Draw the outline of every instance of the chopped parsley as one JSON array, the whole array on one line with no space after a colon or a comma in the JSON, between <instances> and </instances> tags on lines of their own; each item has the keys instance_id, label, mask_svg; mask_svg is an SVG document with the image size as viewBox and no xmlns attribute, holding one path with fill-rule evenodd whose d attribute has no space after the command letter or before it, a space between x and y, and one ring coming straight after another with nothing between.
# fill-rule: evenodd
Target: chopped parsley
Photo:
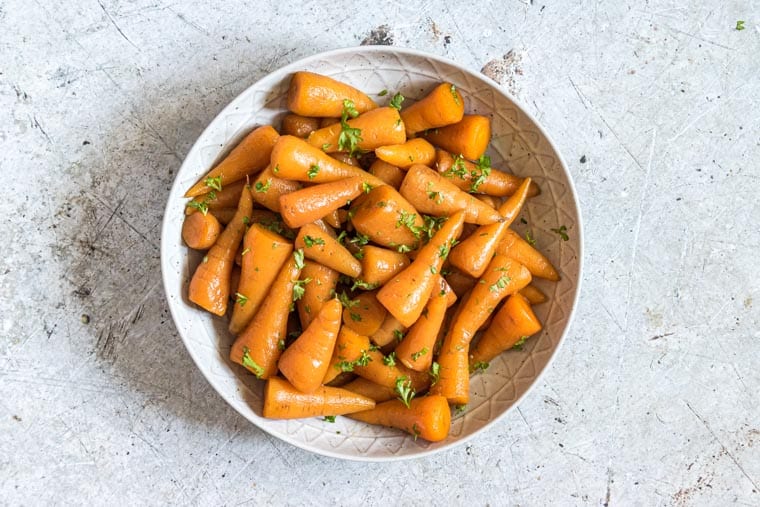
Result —
<instances>
[{"instance_id":1,"label":"chopped parsley","mask_svg":"<svg viewBox=\"0 0 760 507\"><path fill-rule=\"evenodd\" d=\"M413 249L406 245L401 244L403 245L398 245L396 249L398 253L406 253L411 251Z\"/></svg>"},{"instance_id":2,"label":"chopped parsley","mask_svg":"<svg viewBox=\"0 0 760 507\"><path fill-rule=\"evenodd\" d=\"M521 350L522 350L524 344L528 338L528 336L521 336L519 340L511 347L512 349Z\"/></svg>"},{"instance_id":3,"label":"chopped parsley","mask_svg":"<svg viewBox=\"0 0 760 507\"><path fill-rule=\"evenodd\" d=\"M216 199L216 192L212 190L213 191L208 192L201 201L195 200L192 201L187 205L201 212L204 216L207 215L209 208L209 203L215 199Z\"/></svg>"},{"instance_id":4,"label":"chopped parsley","mask_svg":"<svg viewBox=\"0 0 760 507\"><path fill-rule=\"evenodd\" d=\"M315 164L310 167L306 174L309 179L310 180L314 179L317 175L318 174L320 169L319 166Z\"/></svg>"},{"instance_id":5,"label":"chopped parsley","mask_svg":"<svg viewBox=\"0 0 760 507\"><path fill-rule=\"evenodd\" d=\"M362 182L362 188L364 193L367 194L373 189L372 185L366 182Z\"/></svg>"},{"instance_id":6,"label":"chopped parsley","mask_svg":"<svg viewBox=\"0 0 760 507\"><path fill-rule=\"evenodd\" d=\"M737 20L735 29L738 31L744 30L745 28L744 23L745 25L745 21L743 20Z\"/></svg>"},{"instance_id":7,"label":"chopped parsley","mask_svg":"<svg viewBox=\"0 0 760 507\"><path fill-rule=\"evenodd\" d=\"M536 241L534 237L533 236L532 230L528 230L525 234L525 238L528 243L532 246L536 246Z\"/></svg>"},{"instance_id":8,"label":"chopped parsley","mask_svg":"<svg viewBox=\"0 0 760 507\"><path fill-rule=\"evenodd\" d=\"M369 236L357 232L356 236L350 239L349 242L350 243L360 247L368 244L370 240Z\"/></svg>"},{"instance_id":9,"label":"chopped parsley","mask_svg":"<svg viewBox=\"0 0 760 507\"><path fill-rule=\"evenodd\" d=\"M359 115L352 100L344 99L343 104L343 109L341 117L341 132L338 141L339 149L343 151L347 151L351 157L358 149L358 144L363 140L361 136L361 130L357 128L352 128L348 123L348 117L355 118Z\"/></svg>"},{"instance_id":10,"label":"chopped parsley","mask_svg":"<svg viewBox=\"0 0 760 507\"><path fill-rule=\"evenodd\" d=\"M394 351L389 354L389 355L384 357L383 359L383 363L387 366L392 367L396 365L396 352Z\"/></svg>"},{"instance_id":11,"label":"chopped parsley","mask_svg":"<svg viewBox=\"0 0 760 507\"><path fill-rule=\"evenodd\" d=\"M301 300L305 293L305 286L313 280L309 277L302 280L298 280L294 282L293 293L292 299L295 301Z\"/></svg>"},{"instance_id":12,"label":"chopped parsley","mask_svg":"<svg viewBox=\"0 0 760 507\"><path fill-rule=\"evenodd\" d=\"M393 332L395 339L399 342L401 342L402 341L404 337L404 333L400 330L398 329L393 330Z\"/></svg>"},{"instance_id":13,"label":"chopped parsley","mask_svg":"<svg viewBox=\"0 0 760 507\"><path fill-rule=\"evenodd\" d=\"M440 367L439 363L435 362L432 362L431 366L428 373L431 379L431 385L433 385L437 383L440 377Z\"/></svg>"},{"instance_id":14,"label":"chopped parsley","mask_svg":"<svg viewBox=\"0 0 760 507\"><path fill-rule=\"evenodd\" d=\"M238 304L242 307L246 304L249 299L248 297L241 293L237 292L235 293L236 303Z\"/></svg>"},{"instance_id":15,"label":"chopped parsley","mask_svg":"<svg viewBox=\"0 0 760 507\"><path fill-rule=\"evenodd\" d=\"M459 405L456 405L455 408L455 416L458 416L464 413L467 409L467 404L463 404Z\"/></svg>"},{"instance_id":16,"label":"chopped parsley","mask_svg":"<svg viewBox=\"0 0 760 507\"><path fill-rule=\"evenodd\" d=\"M348 309L356 307L359 303L359 300L353 300L349 298L345 291L343 291L339 296L338 294L338 298L344 308L348 308Z\"/></svg>"},{"instance_id":17,"label":"chopped parsley","mask_svg":"<svg viewBox=\"0 0 760 507\"><path fill-rule=\"evenodd\" d=\"M474 372L480 371L481 372L485 371L489 366L489 363L484 361L476 361L471 367L471 371Z\"/></svg>"},{"instance_id":18,"label":"chopped parsley","mask_svg":"<svg viewBox=\"0 0 760 507\"><path fill-rule=\"evenodd\" d=\"M405 99L405 97L399 92L397 92L391 99L389 105L391 107L395 109L400 111L402 106L401 104L402 104Z\"/></svg>"},{"instance_id":19,"label":"chopped parsley","mask_svg":"<svg viewBox=\"0 0 760 507\"><path fill-rule=\"evenodd\" d=\"M456 176L463 180L465 180L467 176L467 170L465 164L464 158L462 154L459 154L454 157L454 161L451 167L443 173L444 176L450 178L453 176Z\"/></svg>"},{"instance_id":20,"label":"chopped parsley","mask_svg":"<svg viewBox=\"0 0 760 507\"><path fill-rule=\"evenodd\" d=\"M343 372L352 372L356 366L366 366L373 360L366 350L362 350L359 358L353 361L348 361L344 360L339 362L335 367L339 370Z\"/></svg>"},{"instance_id":21,"label":"chopped parsley","mask_svg":"<svg viewBox=\"0 0 760 507\"><path fill-rule=\"evenodd\" d=\"M252 359L249 354L249 347L243 347L242 363L244 367L245 367L251 371L255 374L257 378L261 378L264 374L264 368L259 365L254 361Z\"/></svg>"},{"instance_id":22,"label":"chopped parsley","mask_svg":"<svg viewBox=\"0 0 760 507\"><path fill-rule=\"evenodd\" d=\"M204 182L206 186L214 190L221 191L222 189L222 176L220 175L216 177L209 177L205 178Z\"/></svg>"},{"instance_id":23,"label":"chopped parsley","mask_svg":"<svg viewBox=\"0 0 760 507\"><path fill-rule=\"evenodd\" d=\"M415 225L417 215L413 213L409 213L404 210L399 210L400 217L396 223L396 228L403 226L409 229L416 238L421 238L422 227Z\"/></svg>"},{"instance_id":24,"label":"chopped parsley","mask_svg":"<svg viewBox=\"0 0 760 507\"><path fill-rule=\"evenodd\" d=\"M270 189L271 185L271 179L267 179L266 183L262 183L261 181L257 181L254 186L255 191L261 193L265 193Z\"/></svg>"},{"instance_id":25,"label":"chopped parsley","mask_svg":"<svg viewBox=\"0 0 760 507\"><path fill-rule=\"evenodd\" d=\"M422 349L416 352L411 354L411 357L413 361L417 361L420 357L428 353L428 349L427 347L423 347Z\"/></svg>"},{"instance_id":26,"label":"chopped parsley","mask_svg":"<svg viewBox=\"0 0 760 507\"><path fill-rule=\"evenodd\" d=\"M322 148L323 151L325 151L330 148L331 144L332 143L324 143L321 148Z\"/></svg>"},{"instance_id":27,"label":"chopped parsley","mask_svg":"<svg viewBox=\"0 0 760 507\"><path fill-rule=\"evenodd\" d=\"M306 247L312 247L315 245L325 245L325 240L319 237L314 237L307 235L305 235L303 239L304 239L304 243Z\"/></svg>"},{"instance_id":28,"label":"chopped parsley","mask_svg":"<svg viewBox=\"0 0 760 507\"><path fill-rule=\"evenodd\" d=\"M484 154L478 160L476 164L477 169L472 171L471 172L471 181L470 192L472 193L476 192L481 184L484 183L491 172L491 160L489 156Z\"/></svg>"},{"instance_id":29,"label":"chopped parsley","mask_svg":"<svg viewBox=\"0 0 760 507\"><path fill-rule=\"evenodd\" d=\"M304 253L303 249L299 248L293 252L293 254L295 261L296 267L299 269L303 269L305 265L304 262Z\"/></svg>"},{"instance_id":30,"label":"chopped parsley","mask_svg":"<svg viewBox=\"0 0 760 507\"><path fill-rule=\"evenodd\" d=\"M378 96L384 96L388 94L388 90L386 89L382 89L378 94Z\"/></svg>"},{"instance_id":31,"label":"chopped parsley","mask_svg":"<svg viewBox=\"0 0 760 507\"><path fill-rule=\"evenodd\" d=\"M352 312L349 313L351 319L356 322L361 322L362 320L362 318L360 314Z\"/></svg>"},{"instance_id":32,"label":"chopped parsley","mask_svg":"<svg viewBox=\"0 0 760 507\"><path fill-rule=\"evenodd\" d=\"M331 423L335 423L336 417L336 416L332 415L334 416L324 416L324 421L327 422Z\"/></svg>"},{"instance_id":33,"label":"chopped parsley","mask_svg":"<svg viewBox=\"0 0 760 507\"><path fill-rule=\"evenodd\" d=\"M456 87L453 83L450 87L450 91L453 97L456 104L460 106L460 98L457 92Z\"/></svg>"},{"instance_id":34,"label":"chopped parsley","mask_svg":"<svg viewBox=\"0 0 760 507\"><path fill-rule=\"evenodd\" d=\"M277 343L278 348L280 351L284 351L286 347L284 339L279 339Z\"/></svg>"},{"instance_id":35,"label":"chopped parsley","mask_svg":"<svg viewBox=\"0 0 760 507\"><path fill-rule=\"evenodd\" d=\"M488 287L491 292L497 292L498 290L506 288L507 284L511 281L511 278L503 274L495 283Z\"/></svg>"},{"instance_id":36,"label":"chopped parsley","mask_svg":"<svg viewBox=\"0 0 760 507\"><path fill-rule=\"evenodd\" d=\"M351 288L352 291L354 291L358 288L365 290L372 290L378 288L380 284L378 283L369 283L359 279L354 281L354 282Z\"/></svg>"},{"instance_id":37,"label":"chopped parsley","mask_svg":"<svg viewBox=\"0 0 760 507\"><path fill-rule=\"evenodd\" d=\"M562 241L568 241L569 237L567 233L567 229L565 225L563 225L558 228L555 228L549 229L553 232L557 233L560 237Z\"/></svg>"},{"instance_id":38,"label":"chopped parsley","mask_svg":"<svg viewBox=\"0 0 760 507\"><path fill-rule=\"evenodd\" d=\"M407 376L403 376L396 379L395 388L395 392L399 395L398 398L407 408L410 408L410 401L414 398L416 393L412 387L411 380Z\"/></svg>"},{"instance_id":39,"label":"chopped parsley","mask_svg":"<svg viewBox=\"0 0 760 507\"><path fill-rule=\"evenodd\" d=\"M434 201L437 204L442 204L443 200L443 197L440 192L432 190L433 186L433 182L428 182L427 184L426 193L429 199Z\"/></svg>"},{"instance_id":40,"label":"chopped parsley","mask_svg":"<svg viewBox=\"0 0 760 507\"><path fill-rule=\"evenodd\" d=\"M272 170L274 174L276 174L280 172L280 169L278 163Z\"/></svg>"}]
</instances>

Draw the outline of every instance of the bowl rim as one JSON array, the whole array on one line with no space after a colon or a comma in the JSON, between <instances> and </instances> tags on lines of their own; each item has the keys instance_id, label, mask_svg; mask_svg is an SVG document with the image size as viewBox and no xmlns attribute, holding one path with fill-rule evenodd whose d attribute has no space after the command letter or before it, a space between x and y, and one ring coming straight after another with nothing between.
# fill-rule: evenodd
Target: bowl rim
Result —
<instances>
[{"instance_id":1,"label":"bowl rim","mask_svg":"<svg viewBox=\"0 0 760 507\"><path fill-rule=\"evenodd\" d=\"M216 114L204 129L187 152L171 186L163 214L160 242L160 261L163 287L172 320L186 350L205 379L222 399L239 414L263 432L304 450L327 457L360 462L388 462L421 458L460 446L486 430L491 429L510 412L532 391L552 365L572 326L580 299L583 274L583 259L584 242L582 213L574 182L564 159L550 135L524 105L498 83L484 74L475 72L447 58L422 51L398 46L368 45L339 48L315 53L273 70L249 85ZM508 99L532 122L553 150L565 175L578 218L575 226L577 233L578 278L573 291L573 301L569 311L567 322L545 365L522 394L515 398L511 406L471 433L453 442L420 450L412 454L373 457L359 454L345 454L317 447L284 434L275 433L236 409L232 401L205 370L200 359L193 350L181 327L177 325L179 319L174 307L181 302L173 302L170 296L170 284L165 266L171 253L169 248L175 238L170 238L170 222L167 218L172 204L172 199L180 184L180 175L194 152L200 148L200 142L221 117L233 110L239 97L275 73L291 74L313 60L357 53L395 53L430 59L443 64L451 66L464 73L486 81L495 91Z\"/></svg>"}]
</instances>

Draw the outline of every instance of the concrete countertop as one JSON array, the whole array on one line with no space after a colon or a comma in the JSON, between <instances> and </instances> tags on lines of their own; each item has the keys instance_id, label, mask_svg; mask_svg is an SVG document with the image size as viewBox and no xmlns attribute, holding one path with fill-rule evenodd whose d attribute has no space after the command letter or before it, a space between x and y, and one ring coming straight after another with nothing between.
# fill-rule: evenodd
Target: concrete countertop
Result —
<instances>
[{"instance_id":1,"label":"concrete countertop","mask_svg":"<svg viewBox=\"0 0 760 507\"><path fill-rule=\"evenodd\" d=\"M702 505L760 505L760 282L758 277L760 150L760 7L756 1L663 2L511 1L477 2L384 2L356 7L354 2L97 0L62 2L4 0L0 5L0 162L3 186L0 227L0 505L75 504L235 504ZM417 461L382 464L351 463L315 456L267 436L234 412L207 384L185 351L167 311L159 270L159 232L167 192L188 148L220 109L251 83L280 66L319 51L365 43L400 45L439 54L496 79L539 119L568 161L583 208L586 236L584 290L575 321L555 363L534 391L501 423L459 448Z\"/></svg>"}]
</instances>

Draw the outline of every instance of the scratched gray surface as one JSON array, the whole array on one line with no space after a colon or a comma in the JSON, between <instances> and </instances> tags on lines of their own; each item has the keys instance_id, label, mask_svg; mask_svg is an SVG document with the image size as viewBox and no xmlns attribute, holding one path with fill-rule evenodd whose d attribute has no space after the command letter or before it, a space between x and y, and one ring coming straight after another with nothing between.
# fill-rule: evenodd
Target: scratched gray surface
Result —
<instances>
[{"instance_id":1,"label":"scratched gray surface","mask_svg":"<svg viewBox=\"0 0 760 507\"><path fill-rule=\"evenodd\" d=\"M760 504L760 325L758 272L760 153L760 4L756 1L536 2L391 2L355 7L353 2L222 2L149 0L61 2L0 0L0 165L4 189L0 208L0 504L88 503L105 504L430 504L695 505ZM402 45L439 54L496 78L535 114L557 142L575 179L585 218L586 264L582 301L567 340L551 370L526 400L499 425L455 450L417 461L386 464L349 463L315 456L268 437L228 408L191 363L170 321L160 282L159 233L166 193L185 153L205 126L227 102L261 76L301 56L364 42ZM746 19L744 31L734 29L738 19Z\"/></svg>"}]
</instances>

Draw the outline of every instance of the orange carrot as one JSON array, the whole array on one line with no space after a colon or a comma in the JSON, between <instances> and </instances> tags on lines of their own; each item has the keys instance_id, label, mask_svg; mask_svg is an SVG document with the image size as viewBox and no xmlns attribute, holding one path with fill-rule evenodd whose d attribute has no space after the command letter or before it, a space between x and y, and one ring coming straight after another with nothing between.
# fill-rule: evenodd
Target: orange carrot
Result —
<instances>
[{"instance_id":1,"label":"orange carrot","mask_svg":"<svg viewBox=\"0 0 760 507\"><path fill-rule=\"evenodd\" d=\"M307 117L291 113L283 117L281 131L283 135L291 135L302 138L306 138L312 132L319 129L320 118Z\"/></svg>"},{"instance_id":2,"label":"orange carrot","mask_svg":"<svg viewBox=\"0 0 760 507\"><path fill-rule=\"evenodd\" d=\"M199 211L203 212L207 211L215 211L220 209L229 208L235 209L240 198L240 194L247 185L247 181L240 181L224 186L221 191L213 190L207 193L194 198L188 203L185 209L185 214L189 215Z\"/></svg>"},{"instance_id":3,"label":"orange carrot","mask_svg":"<svg viewBox=\"0 0 760 507\"><path fill-rule=\"evenodd\" d=\"M237 291L235 304L229 326L230 332L235 335L241 332L250 322L262 303L281 268L290 257L293 250L293 245L280 236L258 224L253 224L244 236L241 269L241 281Z\"/></svg>"},{"instance_id":4,"label":"orange carrot","mask_svg":"<svg viewBox=\"0 0 760 507\"><path fill-rule=\"evenodd\" d=\"M435 171L423 165L413 165L408 171L399 191L419 212L437 216L446 216L456 211L464 210L466 222L482 225L495 223L503 220L498 211L465 192Z\"/></svg>"},{"instance_id":5,"label":"orange carrot","mask_svg":"<svg viewBox=\"0 0 760 507\"><path fill-rule=\"evenodd\" d=\"M466 159L476 160L484 154L490 140L491 135L490 118L480 115L464 115L460 121L454 124L432 130L428 130L423 134L428 141L452 153L462 154Z\"/></svg>"},{"instance_id":6,"label":"orange carrot","mask_svg":"<svg viewBox=\"0 0 760 507\"><path fill-rule=\"evenodd\" d=\"M372 342L381 347L385 347L387 345L401 340L406 329L392 314L388 313L381 327L371 337Z\"/></svg>"},{"instance_id":7,"label":"orange carrot","mask_svg":"<svg viewBox=\"0 0 760 507\"><path fill-rule=\"evenodd\" d=\"M502 241L509 227L520 212L526 200L528 190L531 182L531 178L526 178L518 189L498 210L504 221L493 224L480 226L472 235L462 241L452 249L449 259L451 263L462 271L476 278L482 275L493 256L497 247Z\"/></svg>"},{"instance_id":8,"label":"orange carrot","mask_svg":"<svg viewBox=\"0 0 760 507\"><path fill-rule=\"evenodd\" d=\"M441 127L459 122L463 118L464 110L464 100L459 91L450 83L442 83L432 90L426 97L402 110L401 114L408 136L429 129Z\"/></svg>"},{"instance_id":9,"label":"orange carrot","mask_svg":"<svg viewBox=\"0 0 760 507\"><path fill-rule=\"evenodd\" d=\"M395 387L397 380L404 377L397 366L386 360L384 355L378 350L369 349L364 355L367 359L366 361L358 361L353 368L354 373L375 383L389 387Z\"/></svg>"},{"instance_id":10,"label":"orange carrot","mask_svg":"<svg viewBox=\"0 0 760 507\"><path fill-rule=\"evenodd\" d=\"M265 299L249 324L233 343L230 353L230 359L234 362L242 365L252 372L259 378L269 378L277 373L277 362L285 346L288 318L292 301L293 289L300 273L300 267L292 256L281 269L267 294Z\"/></svg>"},{"instance_id":11,"label":"orange carrot","mask_svg":"<svg viewBox=\"0 0 760 507\"><path fill-rule=\"evenodd\" d=\"M290 227L295 229L325 216L350 202L363 193L363 177L353 177L312 186L280 196L280 208L283 220Z\"/></svg>"},{"instance_id":12,"label":"orange carrot","mask_svg":"<svg viewBox=\"0 0 760 507\"><path fill-rule=\"evenodd\" d=\"M376 148L375 153L378 158L388 163L401 168L407 168L414 164L432 165L436 158L435 149L431 144L424 139L420 138L416 138L405 142L404 144L386 145Z\"/></svg>"},{"instance_id":13,"label":"orange carrot","mask_svg":"<svg viewBox=\"0 0 760 507\"><path fill-rule=\"evenodd\" d=\"M308 326L312 319L317 315L324 304L332 298L339 278L339 273L332 269L310 260L304 260L304 267L301 272L301 280L305 282L304 287L303 296L296 301L297 308L301 324L304 329Z\"/></svg>"},{"instance_id":14,"label":"orange carrot","mask_svg":"<svg viewBox=\"0 0 760 507\"><path fill-rule=\"evenodd\" d=\"M447 281L455 293L457 297L461 298L463 296L470 290L472 289L478 280L462 272L455 268L451 268L446 276Z\"/></svg>"},{"instance_id":15,"label":"orange carrot","mask_svg":"<svg viewBox=\"0 0 760 507\"><path fill-rule=\"evenodd\" d=\"M342 386L342 388L360 395L373 399L376 403L394 399L397 395L394 388L377 384L361 377L357 377L357 378Z\"/></svg>"},{"instance_id":16,"label":"orange carrot","mask_svg":"<svg viewBox=\"0 0 760 507\"><path fill-rule=\"evenodd\" d=\"M242 192L235 216L218 238L215 244L208 252L196 269L189 286L188 296L190 300L199 306L216 315L222 316L226 313L229 295L230 273L232 269L236 252L245 232L247 219L252 210L252 200L249 192Z\"/></svg>"},{"instance_id":17,"label":"orange carrot","mask_svg":"<svg viewBox=\"0 0 760 507\"><path fill-rule=\"evenodd\" d=\"M229 224L232 220L237 210L236 208L220 208L213 210L209 210L209 214L213 215L219 222L220 224L225 225Z\"/></svg>"},{"instance_id":18,"label":"orange carrot","mask_svg":"<svg viewBox=\"0 0 760 507\"><path fill-rule=\"evenodd\" d=\"M281 136L275 144L271 156L271 165L274 175L283 178L299 181L314 183L325 183L355 176L360 176L373 187L385 185L383 181L358 167L354 167L339 161L333 158L319 148L312 146L303 140L292 136Z\"/></svg>"},{"instance_id":19,"label":"orange carrot","mask_svg":"<svg viewBox=\"0 0 760 507\"><path fill-rule=\"evenodd\" d=\"M321 383L326 384L331 382L342 373L348 372L352 372L356 363L369 361L368 351L371 347L368 337L358 334L346 326L342 326L337 337L332 357L324 377Z\"/></svg>"},{"instance_id":20,"label":"orange carrot","mask_svg":"<svg viewBox=\"0 0 760 507\"><path fill-rule=\"evenodd\" d=\"M309 417L333 416L371 409L376 404L372 399L356 394L341 388L324 386L311 393L303 393L283 379L276 377L272 377L267 382L264 394L263 416L272 419L295 419Z\"/></svg>"},{"instance_id":21,"label":"orange carrot","mask_svg":"<svg viewBox=\"0 0 760 507\"><path fill-rule=\"evenodd\" d=\"M484 194L499 197L511 196L517 189L524 179L494 168L490 168L490 159L485 159L477 165L460 156L454 157L444 150L436 150L436 170L461 189L468 192ZM536 183L532 181L528 194L528 198L540 194L540 189Z\"/></svg>"},{"instance_id":22,"label":"orange carrot","mask_svg":"<svg viewBox=\"0 0 760 507\"><path fill-rule=\"evenodd\" d=\"M212 214L194 213L186 217L182 226L182 237L186 245L190 248L198 250L205 250L211 248L219 236L221 230L221 226L219 222Z\"/></svg>"},{"instance_id":23,"label":"orange carrot","mask_svg":"<svg viewBox=\"0 0 760 507\"><path fill-rule=\"evenodd\" d=\"M419 318L429 298L435 284L436 276L440 271L445 258L451 245L459 236L461 232L465 213L460 211L452 214L426 245L420 249L415 259L410 265L387 282L378 292L377 298L404 326L409 327Z\"/></svg>"},{"instance_id":24,"label":"orange carrot","mask_svg":"<svg viewBox=\"0 0 760 507\"><path fill-rule=\"evenodd\" d=\"M440 276L438 279L439 284L436 290L438 290L439 295L445 296L446 300L446 308L450 308L455 304L458 299L457 295L444 277Z\"/></svg>"},{"instance_id":25,"label":"orange carrot","mask_svg":"<svg viewBox=\"0 0 760 507\"><path fill-rule=\"evenodd\" d=\"M319 128L323 128L331 125L337 123L339 123L341 119L340 117L325 117L320 120Z\"/></svg>"},{"instance_id":26,"label":"orange carrot","mask_svg":"<svg viewBox=\"0 0 760 507\"><path fill-rule=\"evenodd\" d=\"M430 394L443 396L450 403L456 405L466 405L469 401L469 375L468 344L453 344L451 332L445 338L437 358L438 368L438 380L430 386Z\"/></svg>"},{"instance_id":27,"label":"orange carrot","mask_svg":"<svg viewBox=\"0 0 760 507\"><path fill-rule=\"evenodd\" d=\"M343 101L347 99L352 101L356 110L360 113L377 108L375 102L362 92L351 86L326 76L304 71L299 71L292 76L289 89L287 104L290 111L303 116L326 117L340 117L344 106Z\"/></svg>"},{"instance_id":28,"label":"orange carrot","mask_svg":"<svg viewBox=\"0 0 760 507\"><path fill-rule=\"evenodd\" d=\"M497 209L501 206L502 202L499 198L493 196L482 194L475 194L475 197L482 202L486 204L495 209Z\"/></svg>"},{"instance_id":29,"label":"orange carrot","mask_svg":"<svg viewBox=\"0 0 760 507\"><path fill-rule=\"evenodd\" d=\"M381 107L367 112L346 121L348 127L359 130L360 139L356 145L359 150L371 151L382 146L402 143L406 142L406 134L397 109L389 107ZM327 153L331 153L339 151L348 151L348 147L340 145L339 139L344 127L341 122L312 132L307 140L309 144Z\"/></svg>"},{"instance_id":30,"label":"orange carrot","mask_svg":"<svg viewBox=\"0 0 760 507\"><path fill-rule=\"evenodd\" d=\"M270 125L257 128L250 133L218 164L198 182L186 192L185 197L193 197L207 193L219 187L223 190L225 186L264 169L269 161L272 149L279 136L276 130Z\"/></svg>"},{"instance_id":31,"label":"orange carrot","mask_svg":"<svg viewBox=\"0 0 760 507\"><path fill-rule=\"evenodd\" d=\"M313 260L339 272L355 278L361 274L361 263L343 245L317 225L310 223L301 227L295 241L296 248L301 250L306 258Z\"/></svg>"},{"instance_id":32,"label":"orange carrot","mask_svg":"<svg viewBox=\"0 0 760 507\"><path fill-rule=\"evenodd\" d=\"M363 255L361 260L362 268L362 280L368 284L380 286L386 282L410 264L408 255L391 250L371 245L367 245L362 248Z\"/></svg>"},{"instance_id":33,"label":"orange carrot","mask_svg":"<svg viewBox=\"0 0 760 507\"><path fill-rule=\"evenodd\" d=\"M412 399L408 408L401 400L392 400L378 403L374 409L352 413L348 417L368 423L392 427L403 430L410 434L432 442L443 441L448 435L451 424L451 414L446 398L439 396L426 396Z\"/></svg>"},{"instance_id":34,"label":"orange carrot","mask_svg":"<svg viewBox=\"0 0 760 507\"><path fill-rule=\"evenodd\" d=\"M534 314L528 301L518 294L510 296L500 310L495 315L492 323L472 349L471 356L471 364L487 363L502 352L511 348L517 343L539 332L542 327L540 322Z\"/></svg>"},{"instance_id":35,"label":"orange carrot","mask_svg":"<svg viewBox=\"0 0 760 507\"><path fill-rule=\"evenodd\" d=\"M405 175L405 174L401 169L382 160L376 159L369 168L368 172L376 176L390 186L398 190Z\"/></svg>"},{"instance_id":36,"label":"orange carrot","mask_svg":"<svg viewBox=\"0 0 760 507\"><path fill-rule=\"evenodd\" d=\"M532 275L553 281L558 281L561 277L547 257L533 247L512 230L508 229L503 240L497 248L496 252L507 256L515 260L524 265L528 268Z\"/></svg>"},{"instance_id":37,"label":"orange carrot","mask_svg":"<svg viewBox=\"0 0 760 507\"><path fill-rule=\"evenodd\" d=\"M356 157L346 152L333 152L329 154L333 158L348 165L356 167L361 167L361 165Z\"/></svg>"},{"instance_id":38,"label":"orange carrot","mask_svg":"<svg viewBox=\"0 0 760 507\"><path fill-rule=\"evenodd\" d=\"M344 210L336 209L325 215L322 219L326 224L335 229L341 228L342 224L345 220L341 221L341 216L339 212Z\"/></svg>"},{"instance_id":39,"label":"orange carrot","mask_svg":"<svg viewBox=\"0 0 760 507\"><path fill-rule=\"evenodd\" d=\"M361 293L350 301L349 306L344 309L343 314L343 324L361 335L370 336L379 330L386 317L387 313L386 309L377 301L375 291Z\"/></svg>"},{"instance_id":40,"label":"orange carrot","mask_svg":"<svg viewBox=\"0 0 760 507\"><path fill-rule=\"evenodd\" d=\"M302 185L298 182L282 178L275 176L270 166L263 170L252 185L250 191L254 200L259 204L270 210L278 213L281 211L280 206L280 197L301 189Z\"/></svg>"},{"instance_id":41,"label":"orange carrot","mask_svg":"<svg viewBox=\"0 0 760 507\"><path fill-rule=\"evenodd\" d=\"M444 290L443 294L436 292L432 294L420 318L413 324L395 350L397 357L406 367L418 371L427 371L432 363L433 351L437 336L443 322L447 307L447 295Z\"/></svg>"},{"instance_id":42,"label":"orange carrot","mask_svg":"<svg viewBox=\"0 0 760 507\"><path fill-rule=\"evenodd\" d=\"M532 284L530 284L519 291L519 293L523 296L529 301L531 305L535 305L540 304L548 300L547 296L536 286Z\"/></svg>"},{"instance_id":43,"label":"orange carrot","mask_svg":"<svg viewBox=\"0 0 760 507\"><path fill-rule=\"evenodd\" d=\"M278 365L281 372L297 390L307 393L314 392L321 384L330 362L341 323L341 303L337 298L333 298L324 304L315 318L297 339L284 351L279 360Z\"/></svg>"},{"instance_id":44,"label":"orange carrot","mask_svg":"<svg viewBox=\"0 0 760 507\"><path fill-rule=\"evenodd\" d=\"M365 235L376 244L406 251L416 248L421 238L421 233L424 223L412 204L395 190L386 185L371 189L369 194L363 196L352 203L351 212L352 216L351 222L357 231Z\"/></svg>"}]
</instances>

